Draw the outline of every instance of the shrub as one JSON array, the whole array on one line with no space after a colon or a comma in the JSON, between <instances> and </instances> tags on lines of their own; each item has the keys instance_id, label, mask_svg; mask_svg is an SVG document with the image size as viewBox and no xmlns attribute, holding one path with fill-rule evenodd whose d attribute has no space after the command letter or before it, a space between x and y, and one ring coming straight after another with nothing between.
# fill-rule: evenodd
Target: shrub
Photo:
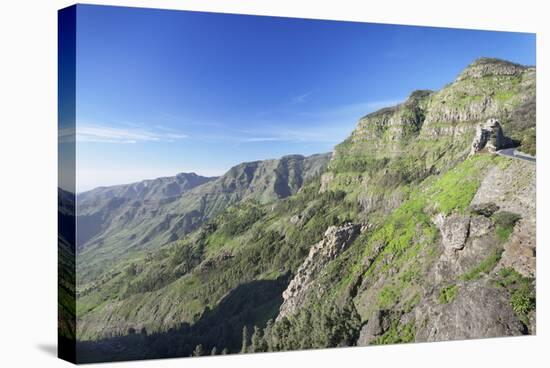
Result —
<instances>
[{"instance_id":1,"label":"shrub","mask_svg":"<svg viewBox=\"0 0 550 368\"><path fill-rule=\"evenodd\" d=\"M466 273L461 276L461 280L468 281L479 279L483 274L487 274L491 272L500 260L502 255L503 249L500 247L492 251L492 253L475 267Z\"/></svg>"},{"instance_id":2,"label":"shrub","mask_svg":"<svg viewBox=\"0 0 550 368\"><path fill-rule=\"evenodd\" d=\"M528 313L535 308L535 304L536 302L533 288L529 285L523 285L513 292L510 299L510 302L515 313L521 316L527 316Z\"/></svg>"},{"instance_id":3,"label":"shrub","mask_svg":"<svg viewBox=\"0 0 550 368\"><path fill-rule=\"evenodd\" d=\"M453 301L457 295L458 287L456 284L452 284L454 285L449 285L445 287L440 291L439 298L438 300L440 304L447 304Z\"/></svg>"},{"instance_id":4,"label":"shrub","mask_svg":"<svg viewBox=\"0 0 550 368\"><path fill-rule=\"evenodd\" d=\"M495 286L499 287L503 287L510 291L510 304L516 315L527 326L529 314L536 306L536 300L535 289L533 283L533 279L524 276L520 274L512 268L504 268L499 271L495 280Z\"/></svg>"},{"instance_id":5,"label":"shrub","mask_svg":"<svg viewBox=\"0 0 550 368\"><path fill-rule=\"evenodd\" d=\"M501 211L493 214L493 221L495 225L495 232L498 238L502 242L507 241L509 237L512 233L515 225L521 218L521 216L517 214L511 212L505 211Z\"/></svg>"},{"instance_id":6,"label":"shrub","mask_svg":"<svg viewBox=\"0 0 550 368\"><path fill-rule=\"evenodd\" d=\"M416 331L415 327L414 322L410 322L406 324L402 325L397 320L393 320L388 330L381 336L375 339L371 344L376 345L390 344L403 343L408 343L414 341Z\"/></svg>"},{"instance_id":7,"label":"shrub","mask_svg":"<svg viewBox=\"0 0 550 368\"><path fill-rule=\"evenodd\" d=\"M487 217L491 217L493 214L499 210L499 206L492 202L488 202L490 203L486 203L474 205L470 207L470 211L474 214Z\"/></svg>"},{"instance_id":8,"label":"shrub","mask_svg":"<svg viewBox=\"0 0 550 368\"><path fill-rule=\"evenodd\" d=\"M511 212L505 211L500 211L493 216L493 220L495 224L496 225L505 227L514 226L515 224L522 217L519 215Z\"/></svg>"}]
</instances>

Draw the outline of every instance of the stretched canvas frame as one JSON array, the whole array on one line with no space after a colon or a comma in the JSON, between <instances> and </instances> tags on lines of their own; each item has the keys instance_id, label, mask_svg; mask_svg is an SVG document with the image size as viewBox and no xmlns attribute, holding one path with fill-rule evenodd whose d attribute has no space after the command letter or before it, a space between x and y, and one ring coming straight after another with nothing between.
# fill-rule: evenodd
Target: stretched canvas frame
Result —
<instances>
[{"instance_id":1,"label":"stretched canvas frame","mask_svg":"<svg viewBox=\"0 0 550 368\"><path fill-rule=\"evenodd\" d=\"M58 254L59 358L77 363L227 354L526 335L535 334L536 106L535 34L481 31L133 8L75 5L58 11L58 128ZM141 111L147 103L117 100L113 105L95 95L112 94L113 85L103 87L95 82L107 80L97 70L107 71L123 92L149 97L152 105L169 106L157 96L173 101L168 91L180 91L173 81L201 90L203 95L189 94L173 105L196 112L203 102L218 101L220 105L203 107L204 114L222 107L224 97L239 105L239 118L220 123L173 120L168 128L151 119L145 122L88 122L80 111L118 111L116 103ZM224 162L224 170L214 175L190 172L157 175L151 160L151 171L138 179L112 179L89 162L108 153L121 174L129 157L138 162L177 150L178 144L196 147L192 154L205 162ZM331 100L342 98L325 90L339 87L338 79L350 80L345 59L328 51L338 45L351 60L360 49L369 73L360 76L372 96L388 89L374 74L383 73L392 89L412 81L419 84L400 100L378 99L357 104L358 88L332 107ZM163 62L178 42L168 44L159 35L172 38L190 49L181 63L197 73L167 75L156 71L174 66ZM414 55L371 39L404 44L416 41L420 52L438 52L429 74ZM317 90L294 75L302 90L289 89L294 62L326 83ZM452 61L448 43L459 49L486 51L461 64ZM141 42L150 49L113 60L112 70L100 56L118 50L138 50ZM267 90L287 89L287 101L269 103L270 110L254 110L276 96ZM390 72L404 67L420 71L409 80L395 81ZM103 21L121 33L111 34L118 44L97 28L98 38L88 38ZM132 34L131 28L153 20L160 31ZM389 60L387 69L375 70L367 57ZM338 119L357 114L348 129ZM315 97L323 101L309 110L303 107ZM377 46L373 49L362 49L362 37ZM460 65L451 79L436 79ZM130 74L146 65L151 75ZM248 70L252 77L241 80L233 76ZM252 113L256 125L238 120ZM91 49L101 53L97 62L89 59ZM311 44L295 41L309 32ZM254 80L270 80L271 86L257 86ZM271 48L288 51L283 55L269 54ZM193 63L194 53L209 63ZM331 144L327 152L310 150ZM192 82L199 80L212 83L205 87ZM226 96L214 97L218 87ZM182 158L183 170L191 156ZM339 78L325 78L331 72Z\"/></svg>"}]
</instances>

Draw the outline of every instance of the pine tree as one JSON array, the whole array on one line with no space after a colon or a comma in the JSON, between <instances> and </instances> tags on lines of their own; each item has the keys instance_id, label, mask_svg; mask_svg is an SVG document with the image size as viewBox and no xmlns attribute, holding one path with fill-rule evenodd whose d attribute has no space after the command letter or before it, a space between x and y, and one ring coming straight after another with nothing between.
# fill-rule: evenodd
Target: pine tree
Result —
<instances>
[{"instance_id":1,"label":"pine tree","mask_svg":"<svg viewBox=\"0 0 550 368\"><path fill-rule=\"evenodd\" d=\"M266 351L273 351L273 345L271 337L272 333L273 325L273 320L269 319L266 324L266 326L264 330L263 336L265 343L266 347Z\"/></svg>"},{"instance_id":2,"label":"pine tree","mask_svg":"<svg viewBox=\"0 0 550 368\"><path fill-rule=\"evenodd\" d=\"M200 356L204 355L204 349L202 345L203 344L198 344L195 348L192 354L192 356Z\"/></svg>"},{"instance_id":3,"label":"pine tree","mask_svg":"<svg viewBox=\"0 0 550 368\"><path fill-rule=\"evenodd\" d=\"M251 339L251 349L250 347L251 352L260 352L265 350L264 347L262 335L261 330L256 326L254 326L254 330Z\"/></svg>"},{"instance_id":4,"label":"pine tree","mask_svg":"<svg viewBox=\"0 0 550 368\"><path fill-rule=\"evenodd\" d=\"M244 327L243 325L242 336L242 342L241 353L245 353L247 352L248 342L248 330L246 324Z\"/></svg>"},{"instance_id":5,"label":"pine tree","mask_svg":"<svg viewBox=\"0 0 550 368\"><path fill-rule=\"evenodd\" d=\"M226 348L224 348L221 353L223 355L227 355L228 353L228 349Z\"/></svg>"},{"instance_id":6,"label":"pine tree","mask_svg":"<svg viewBox=\"0 0 550 368\"><path fill-rule=\"evenodd\" d=\"M211 355L217 355L217 350L216 346L214 346L211 351Z\"/></svg>"}]
</instances>

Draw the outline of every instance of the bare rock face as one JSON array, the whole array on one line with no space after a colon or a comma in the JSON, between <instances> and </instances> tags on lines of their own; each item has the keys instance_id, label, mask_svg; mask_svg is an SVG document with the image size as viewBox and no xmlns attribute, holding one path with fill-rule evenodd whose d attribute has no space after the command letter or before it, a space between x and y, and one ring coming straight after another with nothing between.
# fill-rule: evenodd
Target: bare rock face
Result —
<instances>
[{"instance_id":1,"label":"bare rock face","mask_svg":"<svg viewBox=\"0 0 550 368\"><path fill-rule=\"evenodd\" d=\"M471 215L453 214L447 217L439 214L432 220L438 227L441 233L441 238L440 245L442 249L440 257L433 266L433 280L437 283L456 278L478 264L480 260L486 258L498 245L494 237L494 226L491 220L485 216L475 215Z\"/></svg>"},{"instance_id":2,"label":"bare rock face","mask_svg":"<svg viewBox=\"0 0 550 368\"><path fill-rule=\"evenodd\" d=\"M390 315L389 311L377 310L372 313L372 314L366 324L362 327L357 343L358 346L363 346L368 345L374 340L383 334L390 326L391 322Z\"/></svg>"},{"instance_id":3,"label":"bare rock face","mask_svg":"<svg viewBox=\"0 0 550 368\"><path fill-rule=\"evenodd\" d=\"M471 147L470 156L484 149L490 152L494 152L499 149L509 147L511 143L510 139L504 135L502 127L497 119L491 118L484 123L477 126L475 136Z\"/></svg>"},{"instance_id":4,"label":"bare rock face","mask_svg":"<svg viewBox=\"0 0 550 368\"><path fill-rule=\"evenodd\" d=\"M279 313L277 320L281 320L284 317L293 314L302 304L305 299L313 280L324 267L332 260L346 249L355 239L360 231L360 225L349 223L339 227L331 226L327 229L322 240L316 244L312 246L307 257L299 268L295 276L291 281L282 295L284 300Z\"/></svg>"},{"instance_id":5,"label":"bare rock face","mask_svg":"<svg viewBox=\"0 0 550 368\"><path fill-rule=\"evenodd\" d=\"M321 180L320 193L327 191L330 183L334 178L334 174L332 172L328 172L323 174L322 173Z\"/></svg>"},{"instance_id":6,"label":"bare rock face","mask_svg":"<svg viewBox=\"0 0 550 368\"><path fill-rule=\"evenodd\" d=\"M467 67L459 76L457 79L459 81L472 78L477 79L489 76L511 76L518 75L525 71L526 67L521 65L509 62L491 58L480 58Z\"/></svg>"},{"instance_id":7,"label":"bare rock face","mask_svg":"<svg viewBox=\"0 0 550 368\"><path fill-rule=\"evenodd\" d=\"M445 218L440 214L436 217L435 222L439 225L444 245L446 250L451 251L459 250L463 249L470 232L470 216L452 215L446 218Z\"/></svg>"},{"instance_id":8,"label":"bare rock face","mask_svg":"<svg viewBox=\"0 0 550 368\"><path fill-rule=\"evenodd\" d=\"M504 251L501 262L501 267L511 267L524 276L529 277L535 277L536 261L536 245L535 243L536 237L534 224L528 219L522 219L515 225L514 232L507 243L504 246Z\"/></svg>"},{"instance_id":9,"label":"bare rock face","mask_svg":"<svg viewBox=\"0 0 550 368\"><path fill-rule=\"evenodd\" d=\"M488 284L485 280L480 280L475 282L458 285L456 297L447 304L440 304L435 296L423 302L416 310L417 329L416 342L425 342L494 337L521 335L525 333L525 328L515 315L511 307L506 294Z\"/></svg>"},{"instance_id":10,"label":"bare rock face","mask_svg":"<svg viewBox=\"0 0 550 368\"><path fill-rule=\"evenodd\" d=\"M534 276L536 267L536 194L535 165L523 161L513 160L507 168L503 169L497 166L491 168L481 183L480 187L472 201L473 206L485 203L495 203L501 210L519 214L522 219L514 226L514 231L509 240L505 243L500 267L512 267L525 276Z\"/></svg>"}]
</instances>

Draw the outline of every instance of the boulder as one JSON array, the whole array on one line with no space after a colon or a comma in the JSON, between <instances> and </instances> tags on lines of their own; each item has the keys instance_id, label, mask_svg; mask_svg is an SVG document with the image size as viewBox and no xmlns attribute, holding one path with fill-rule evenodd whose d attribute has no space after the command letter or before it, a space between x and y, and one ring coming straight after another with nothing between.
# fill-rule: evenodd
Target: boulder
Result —
<instances>
[{"instance_id":1,"label":"boulder","mask_svg":"<svg viewBox=\"0 0 550 368\"><path fill-rule=\"evenodd\" d=\"M470 232L470 217L461 215L451 215L443 220L440 229L444 246L446 250L450 251L454 251L463 249Z\"/></svg>"}]
</instances>

